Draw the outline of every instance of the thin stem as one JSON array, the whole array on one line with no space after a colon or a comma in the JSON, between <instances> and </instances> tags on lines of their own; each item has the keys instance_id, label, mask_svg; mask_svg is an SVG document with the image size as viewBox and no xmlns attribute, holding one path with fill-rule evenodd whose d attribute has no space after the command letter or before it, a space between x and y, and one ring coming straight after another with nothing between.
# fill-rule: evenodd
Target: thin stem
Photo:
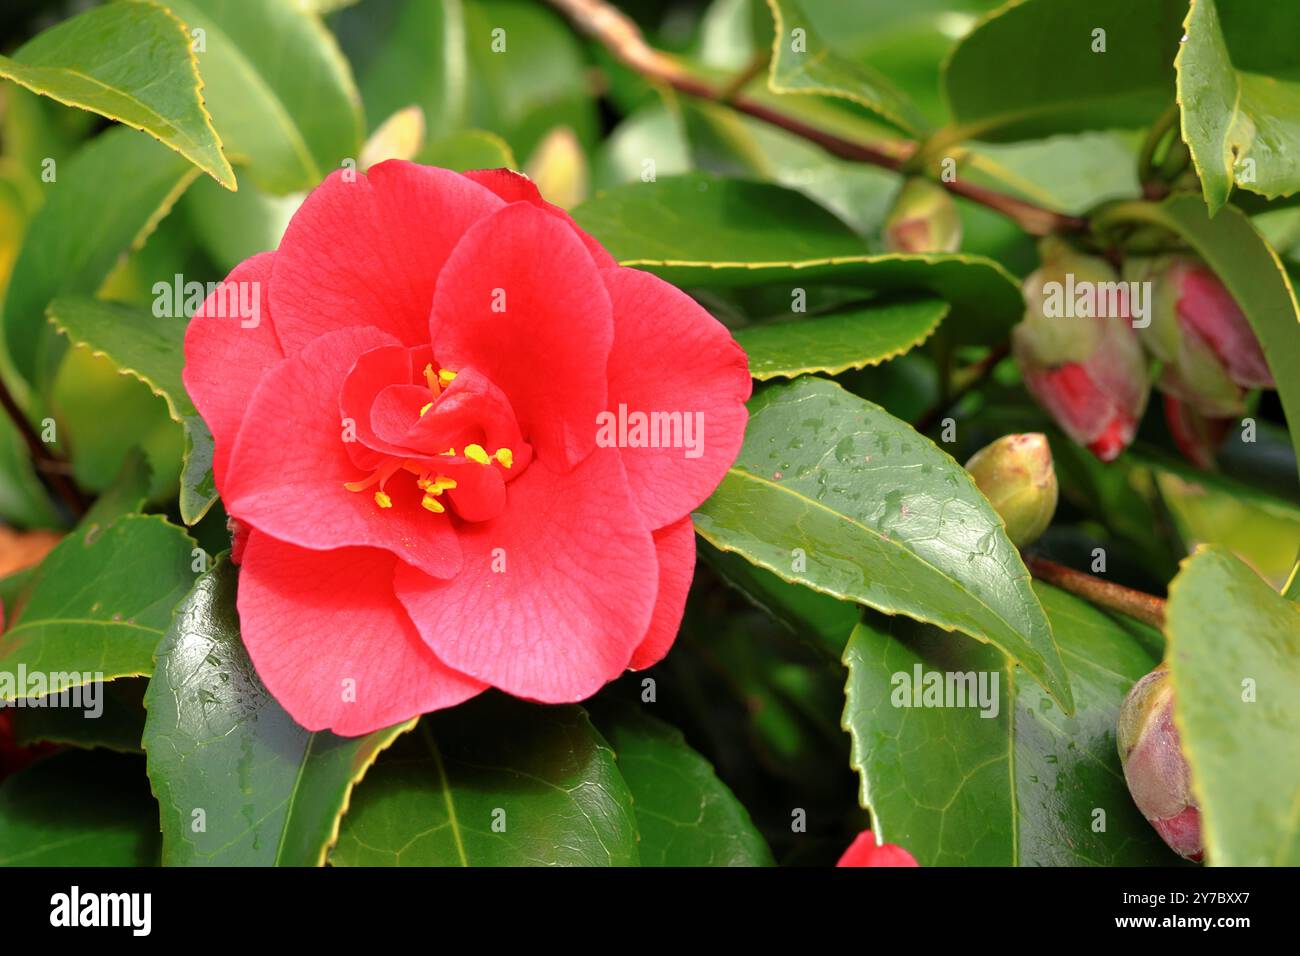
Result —
<instances>
[{"instance_id":1,"label":"thin stem","mask_svg":"<svg viewBox=\"0 0 1300 956\"><path fill-rule=\"evenodd\" d=\"M1004 343L993 349L983 358L964 373L963 383L925 412L916 422L913 427L920 433L924 434L933 426L943 412L953 407L987 378L992 371L1010 352L1009 346Z\"/></svg>"},{"instance_id":2,"label":"thin stem","mask_svg":"<svg viewBox=\"0 0 1300 956\"><path fill-rule=\"evenodd\" d=\"M67 464L55 455L41 439L9 391L7 385L0 378L0 404L22 437L36 463L38 471L75 517L84 514L86 509L85 499L67 474Z\"/></svg>"},{"instance_id":3,"label":"thin stem","mask_svg":"<svg viewBox=\"0 0 1300 956\"><path fill-rule=\"evenodd\" d=\"M725 103L738 111L775 126L818 145L830 154L846 160L870 164L894 171L901 171L906 161L916 151L916 144L909 142L892 154L882 149L853 141L817 128L732 89L733 83L722 89L690 73L675 60L648 45L633 21L604 0L549 0L580 29L602 44L623 64L649 80L661 83L690 96ZM940 181L941 185L953 193L985 206L1013 220L1026 233L1036 236L1087 229L1087 220L1054 212L1013 197L964 181Z\"/></svg>"},{"instance_id":4,"label":"thin stem","mask_svg":"<svg viewBox=\"0 0 1300 956\"><path fill-rule=\"evenodd\" d=\"M1153 178L1156 169L1155 154L1161 143L1177 121L1179 116L1179 106L1175 103L1166 109L1148 131L1140 152L1138 166L1139 181L1144 184Z\"/></svg>"},{"instance_id":5,"label":"thin stem","mask_svg":"<svg viewBox=\"0 0 1300 956\"><path fill-rule=\"evenodd\" d=\"M1164 599L1111 582L1034 555L1027 555L1024 562L1033 576L1078 596L1100 607L1121 613L1159 629L1163 629L1166 603Z\"/></svg>"}]
</instances>

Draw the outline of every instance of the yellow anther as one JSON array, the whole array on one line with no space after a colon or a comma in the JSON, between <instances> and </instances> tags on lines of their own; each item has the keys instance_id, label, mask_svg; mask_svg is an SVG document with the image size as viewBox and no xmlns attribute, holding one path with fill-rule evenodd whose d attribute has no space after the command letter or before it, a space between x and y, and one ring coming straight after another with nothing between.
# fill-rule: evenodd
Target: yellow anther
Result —
<instances>
[{"instance_id":1,"label":"yellow anther","mask_svg":"<svg viewBox=\"0 0 1300 956\"><path fill-rule=\"evenodd\" d=\"M417 480L417 487L423 491L427 491L433 486L433 482L425 476Z\"/></svg>"},{"instance_id":2,"label":"yellow anther","mask_svg":"<svg viewBox=\"0 0 1300 956\"><path fill-rule=\"evenodd\" d=\"M507 469L511 469L513 462L513 454L511 450L507 448L500 448L495 453L495 459Z\"/></svg>"},{"instance_id":3,"label":"yellow anther","mask_svg":"<svg viewBox=\"0 0 1300 956\"><path fill-rule=\"evenodd\" d=\"M439 454L442 456L455 456L457 451L453 448L449 448L449 449Z\"/></svg>"},{"instance_id":4,"label":"yellow anther","mask_svg":"<svg viewBox=\"0 0 1300 956\"><path fill-rule=\"evenodd\" d=\"M454 479L444 476L439 475L430 483L429 490L434 494L441 494L442 491L454 489L457 487L457 483Z\"/></svg>"},{"instance_id":5,"label":"yellow anther","mask_svg":"<svg viewBox=\"0 0 1300 956\"><path fill-rule=\"evenodd\" d=\"M420 408L419 415L422 417L427 413L434 403L430 402Z\"/></svg>"},{"instance_id":6,"label":"yellow anther","mask_svg":"<svg viewBox=\"0 0 1300 956\"><path fill-rule=\"evenodd\" d=\"M441 513L445 512L445 508L432 494L426 494L421 501L422 507L434 513Z\"/></svg>"},{"instance_id":7,"label":"yellow anther","mask_svg":"<svg viewBox=\"0 0 1300 956\"><path fill-rule=\"evenodd\" d=\"M374 499L377 505L382 509L387 509L392 507L392 502L390 497L384 491L377 491L374 496Z\"/></svg>"},{"instance_id":8,"label":"yellow anther","mask_svg":"<svg viewBox=\"0 0 1300 956\"><path fill-rule=\"evenodd\" d=\"M432 393L436 396L440 393L438 382L438 376L430 363L424 367L423 372L426 382Z\"/></svg>"},{"instance_id":9,"label":"yellow anther","mask_svg":"<svg viewBox=\"0 0 1300 956\"><path fill-rule=\"evenodd\" d=\"M464 457L481 464L486 465L490 463L491 459L483 448L477 444L471 444L466 446L464 453Z\"/></svg>"},{"instance_id":10,"label":"yellow anther","mask_svg":"<svg viewBox=\"0 0 1300 956\"><path fill-rule=\"evenodd\" d=\"M438 379L440 384L445 387L451 383L456 377L457 373L446 369L440 369L438 373Z\"/></svg>"}]
</instances>

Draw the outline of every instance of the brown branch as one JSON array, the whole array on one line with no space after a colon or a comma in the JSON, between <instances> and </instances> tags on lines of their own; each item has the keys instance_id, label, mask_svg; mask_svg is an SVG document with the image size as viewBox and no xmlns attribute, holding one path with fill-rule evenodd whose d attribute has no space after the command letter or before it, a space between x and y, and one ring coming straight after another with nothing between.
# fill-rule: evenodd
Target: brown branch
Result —
<instances>
[{"instance_id":1,"label":"brown branch","mask_svg":"<svg viewBox=\"0 0 1300 956\"><path fill-rule=\"evenodd\" d=\"M0 379L0 404L24 440L36 464L38 473L42 475L50 487L68 507L73 515L79 517L86 512L86 500L69 476L67 463L57 457L41 439L9 391L6 384Z\"/></svg>"},{"instance_id":2,"label":"brown branch","mask_svg":"<svg viewBox=\"0 0 1300 956\"><path fill-rule=\"evenodd\" d=\"M1078 596L1098 606L1127 615L1158 629L1164 628L1166 600L1091 575L1034 555L1026 555L1025 564L1035 577Z\"/></svg>"},{"instance_id":3,"label":"brown branch","mask_svg":"<svg viewBox=\"0 0 1300 956\"><path fill-rule=\"evenodd\" d=\"M849 140L806 123L732 89L721 89L687 71L673 58L647 45L634 21L604 0L549 0L580 29L602 44L617 60L649 80L664 84L681 93L721 103L814 143L834 156L899 172L917 148L915 143L903 143L894 153ZM1064 215L980 186L959 181L939 183L953 193L980 204L1009 218L1028 234L1038 236L1086 229L1087 223L1083 218Z\"/></svg>"}]
</instances>

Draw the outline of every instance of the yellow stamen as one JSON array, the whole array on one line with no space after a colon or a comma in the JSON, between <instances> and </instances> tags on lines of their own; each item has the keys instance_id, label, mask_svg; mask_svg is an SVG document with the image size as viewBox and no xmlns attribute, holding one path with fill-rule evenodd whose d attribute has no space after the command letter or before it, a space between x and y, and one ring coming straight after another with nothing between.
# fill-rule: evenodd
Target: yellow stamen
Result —
<instances>
[{"instance_id":1,"label":"yellow stamen","mask_svg":"<svg viewBox=\"0 0 1300 956\"><path fill-rule=\"evenodd\" d=\"M421 505L426 509L434 513L441 513L445 512L445 508L433 495L427 494L421 499Z\"/></svg>"},{"instance_id":2,"label":"yellow stamen","mask_svg":"<svg viewBox=\"0 0 1300 956\"><path fill-rule=\"evenodd\" d=\"M438 383L438 377L430 363L425 366L423 373L427 384L435 398L440 394L440 389Z\"/></svg>"},{"instance_id":3,"label":"yellow stamen","mask_svg":"<svg viewBox=\"0 0 1300 956\"><path fill-rule=\"evenodd\" d=\"M513 462L513 454L511 450L507 448L499 448L495 454L495 459L507 469L511 469Z\"/></svg>"},{"instance_id":4,"label":"yellow stamen","mask_svg":"<svg viewBox=\"0 0 1300 956\"><path fill-rule=\"evenodd\" d=\"M454 489L457 487L457 483L454 479L444 476L438 475L435 480L429 484L429 489L434 495L441 494L442 491Z\"/></svg>"},{"instance_id":5,"label":"yellow stamen","mask_svg":"<svg viewBox=\"0 0 1300 956\"><path fill-rule=\"evenodd\" d=\"M453 448L449 448L449 449L439 454L442 456L455 456L457 451Z\"/></svg>"},{"instance_id":6,"label":"yellow stamen","mask_svg":"<svg viewBox=\"0 0 1300 956\"><path fill-rule=\"evenodd\" d=\"M464 453L464 457L481 464L486 465L490 463L491 459L480 445L476 444L471 444L466 446Z\"/></svg>"},{"instance_id":7,"label":"yellow stamen","mask_svg":"<svg viewBox=\"0 0 1300 956\"><path fill-rule=\"evenodd\" d=\"M387 509L392 507L392 502L390 497L384 491L377 491L374 496L374 499L377 505L382 509Z\"/></svg>"},{"instance_id":8,"label":"yellow stamen","mask_svg":"<svg viewBox=\"0 0 1300 956\"><path fill-rule=\"evenodd\" d=\"M427 413L434 403L430 402L423 406L420 410L419 415L422 417Z\"/></svg>"},{"instance_id":9,"label":"yellow stamen","mask_svg":"<svg viewBox=\"0 0 1300 956\"><path fill-rule=\"evenodd\" d=\"M451 383L456 378L457 374L456 372L445 369L440 369L438 373L438 379L440 384L445 387Z\"/></svg>"}]
</instances>

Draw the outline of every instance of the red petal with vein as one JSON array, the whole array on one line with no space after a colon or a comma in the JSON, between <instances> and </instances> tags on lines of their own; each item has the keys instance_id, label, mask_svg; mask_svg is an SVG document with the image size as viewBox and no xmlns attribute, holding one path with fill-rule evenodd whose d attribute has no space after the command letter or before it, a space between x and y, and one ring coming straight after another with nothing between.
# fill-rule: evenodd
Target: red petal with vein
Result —
<instances>
[{"instance_id":1,"label":"red petal with vein","mask_svg":"<svg viewBox=\"0 0 1300 956\"><path fill-rule=\"evenodd\" d=\"M251 394L266 371L283 359L284 355L275 334L270 312L268 295L274 253L263 253L245 260L230 273L220 289L206 300L187 325L184 344L185 364L182 375L183 383L195 406L214 436L213 473L218 492L224 491L226 469ZM245 282L250 294L257 295L258 313L256 325L250 318L229 315L229 290L239 290Z\"/></svg>"},{"instance_id":2,"label":"red petal with vein","mask_svg":"<svg viewBox=\"0 0 1300 956\"><path fill-rule=\"evenodd\" d=\"M291 221L277 251L271 286L271 302L280 317L276 328L286 353L294 353L322 334L349 326L370 325L387 331L407 345L427 344L429 310L441 268L470 225L504 205L496 195L465 177L446 170L394 160L372 166L367 173L337 170L309 195Z\"/></svg>"},{"instance_id":3,"label":"red petal with vein","mask_svg":"<svg viewBox=\"0 0 1300 956\"><path fill-rule=\"evenodd\" d=\"M656 602L648 630L635 652L629 665L630 669L641 670L656 664L666 656L677 636L695 567L696 551L693 523L689 515L674 523L658 530L653 535L659 564L658 587Z\"/></svg>"},{"instance_id":4,"label":"red petal with vein","mask_svg":"<svg viewBox=\"0 0 1300 956\"><path fill-rule=\"evenodd\" d=\"M600 449L565 475L552 470L540 458L509 488L507 510L493 522L462 525L459 533L466 560L463 572L449 581L436 581L404 565L395 574L396 592L427 644L450 666L516 696L551 703L585 699L624 670L650 624L657 588L655 575L646 573L656 562L653 538L641 525L630 497L616 450Z\"/></svg>"},{"instance_id":5,"label":"red petal with vein","mask_svg":"<svg viewBox=\"0 0 1300 956\"><path fill-rule=\"evenodd\" d=\"M657 529L682 517L711 494L735 459L741 447L747 416L746 403L752 388L746 355L727 330L687 295L655 276L632 269L621 268L602 273L611 297L615 319L615 337L608 364L609 387L607 409L617 417L620 404L630 413L680 413L682 424L703 425L693 436L700 444L698 457L688 457L688 449L677 447L620 448L633 495L649 527Z\"/></svg>"},{"instance_id":6,"label":"red petal with vein","mask_svg":"<svg viewBox=\"0 0 1300 956\"><path fill-rule=\"evenodd\" d=\"M349 547L323 553L297 548L255 531L249 537L240 574L238 605L242 638L258 674L270 692L299 724L312 731L329 729L344 736L362 735L429 711L453 706L479 693L484 685L446 667L425 645L391 589L395 558L379 550Z\"/></svg>"},{"instance_id":7,"label":"red petal with vein","mask_svg":"<svg viewBox=\"0 0 1300 956\"><path fill-rule=\"evenodd\" d=\"M321 549L366 545L382 548L430 575L451 576L461 568L460 551L447 514L435 515L420 507L420 494L410 476L400 472L387 486L393 507L380 510L371 491L349 492L343 484L363 478L348 454L337 399L349 370L363 353L394 343L391 336L370 327L335 331L318 339L268 373L248 402L248 414L235 446L224 496L228 513L258 530L304 548Z\"/></svg>"},{"instance_id":8,"label":"red petal with vein","mask_svg":"<svg viewBox=\"0 0 1300 956\"><path fill-rule=\"evenodd\" d=\"M595 420L606 401L605 369L613 337L609 298L600 276L575 233L556 218L527 203L514 203L473 227L457 247L438 282L431 328L435 353L443 367L457 371L472 366L504 393L533 452L558 467L573 467L595 447Z\"/></svg>"}]
</instances>

